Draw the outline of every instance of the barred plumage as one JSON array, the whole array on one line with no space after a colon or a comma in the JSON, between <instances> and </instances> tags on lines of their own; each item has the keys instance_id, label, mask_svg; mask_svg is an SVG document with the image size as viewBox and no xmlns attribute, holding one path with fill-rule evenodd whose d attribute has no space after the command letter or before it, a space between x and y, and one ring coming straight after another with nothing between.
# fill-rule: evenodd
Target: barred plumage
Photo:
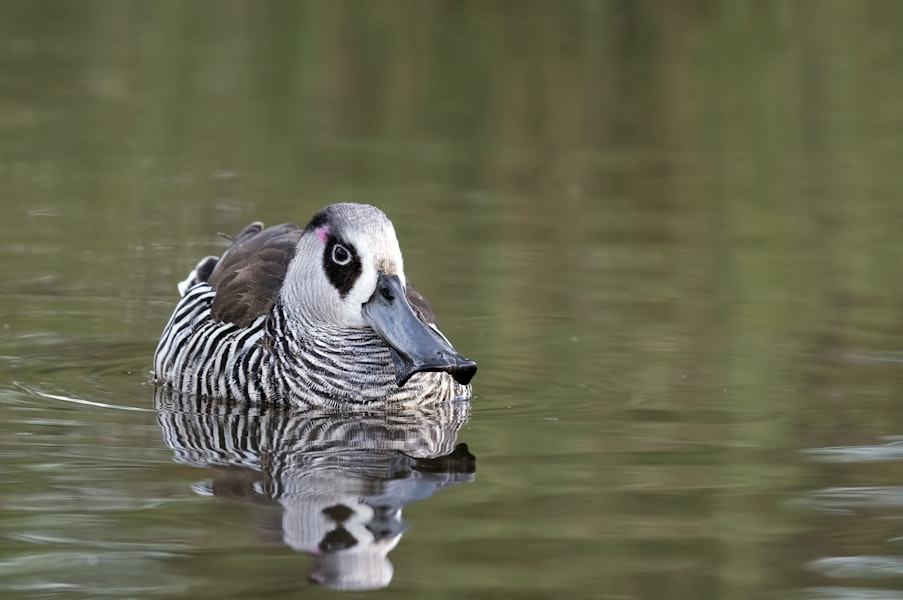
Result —
<instances>
[{"instance_id":1,"label":"barred plumage","mask_svg":"<svg viewBox=\"0 0 903 600\"><path fill-rule=\"evenodd\" d=\"M477 365L459 355L437 328L430 304L405 281L400 253L390 221L376 209L363 205L334 205L319 212L305 229L284 225L264 230L258 222L247 227L236 239L221 259L206 257L179 287L182 296L162 335L153 361L156 378L180 391L205 396L254 400L285 400L303 407L434 403L470 397L469 381Z\"/></svg>"}]
</instances>

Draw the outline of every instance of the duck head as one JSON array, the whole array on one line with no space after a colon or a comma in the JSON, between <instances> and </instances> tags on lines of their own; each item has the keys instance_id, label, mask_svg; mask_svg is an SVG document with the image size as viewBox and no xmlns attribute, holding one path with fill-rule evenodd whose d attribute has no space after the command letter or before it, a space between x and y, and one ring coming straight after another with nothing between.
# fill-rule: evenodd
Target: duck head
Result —
<instances>
[{"instance_id":1,"label":"duck head","mask_svg":"<svg viewBox=\"0 0 903 600\"><path fill-rule=\"evenodd\" d=\"M409 288L405 275L402 255L393 225L382 211L370 205L343 203L328 206L317 213L303 231L296 246L295 255L289 265L280 295L283 306L294 317L310 327L338 331L359 328L372 328L389 347L398 386L403 386L416 372L445 371L463 386L470 382L477 369L476 363L462 356L439 331L431 308L425 298Z\"/></svg>"}]
</instances>

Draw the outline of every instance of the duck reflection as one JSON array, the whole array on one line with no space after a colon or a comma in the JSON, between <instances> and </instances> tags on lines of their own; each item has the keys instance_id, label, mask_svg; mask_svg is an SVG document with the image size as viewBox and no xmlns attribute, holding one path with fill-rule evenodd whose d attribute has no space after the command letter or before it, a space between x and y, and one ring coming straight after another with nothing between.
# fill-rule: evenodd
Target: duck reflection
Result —
<instances>
[{"instance_id":1,"label":"duck reflection","mask_svg":"<svg viewBox=\"0 0 903 600\"><path fill-rule=\"evenodd\" d=\"M473 480L476 460L464 444L455 444L458 430L467 421L468 404L444 405L433 411L361 413L296 412L288 408L202 398L157 388L155 402L165 442L174 452L176 462L217 470L214 479L193 486L197 493L281 506L281 522L274 527L288 546L317 557L310 580L334 589L373 589L388 586L394 570L387 556L408 527L401 517L402 506L427 498L443 487Z\"/></svg>"}]
</instances>

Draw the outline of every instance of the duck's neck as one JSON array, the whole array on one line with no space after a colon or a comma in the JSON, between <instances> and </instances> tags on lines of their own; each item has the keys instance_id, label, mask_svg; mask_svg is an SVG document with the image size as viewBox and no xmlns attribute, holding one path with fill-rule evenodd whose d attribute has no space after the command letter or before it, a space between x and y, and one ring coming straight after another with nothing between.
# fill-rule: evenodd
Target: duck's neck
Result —
<instances>
[{"instance_id":1,"label":"duck's neck","mask_svg":"<svg viewBox=\"0 0 903 600\"><path fill-rule=\"evenodd\" d=\"M273 371L273 378L281 387L280 393L290 396L293 402L314 406L333 406L353 404L373 405L390 403L407 404L433 403L469 396L469 387L457 385L448 374L431 372L415 374L402 388L397 385L388 346L371 328L336 328L287 318L285 308L278 301L272 309L266 324L265 344L268 349L270 367Z\"/></svg>"},{"instance_id":2,"label":"duck's neck","mask_svg":"<svg viewBox=\"0 0 903 600\"><path fill-rule=\"evenodd\" d=\"M340 398L344 401L367 403L381 399L393 388L397 388L388 348L371 328L340 328L313 324L287 318L284 308L278 303L273 308L267 323L265 342L269 348L276 374L292 395L312 395L316 397Z\"/></svg>"}]
</instances>

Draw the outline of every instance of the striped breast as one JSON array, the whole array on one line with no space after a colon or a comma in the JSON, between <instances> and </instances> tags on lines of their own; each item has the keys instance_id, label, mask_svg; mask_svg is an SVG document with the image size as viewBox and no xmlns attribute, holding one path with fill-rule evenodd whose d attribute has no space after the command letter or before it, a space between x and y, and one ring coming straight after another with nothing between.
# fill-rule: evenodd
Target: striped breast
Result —
<instances>
[{"instance_id":1,"label":"striped breast","mask_svg":"<svg viewBox=\"0 0 903 600\"><path fill-rule=\"evenodd\" d=\"M370 329L334 331L307 331L302 335L295 331L280 304L275 304L266 315L258 317L246 327L212 319L211 310L216 293L206 282L197 282L187 289L164 330L155 354L154 366L157 379L180 391L205 396L261 401L286 399L299 407L339 407L351 404L418 404L455 400L467 390L442 373L427 372L415 374L405 386L399 387L395 382L388 350L382 340Z\"/></svg>"}]
</instances>

